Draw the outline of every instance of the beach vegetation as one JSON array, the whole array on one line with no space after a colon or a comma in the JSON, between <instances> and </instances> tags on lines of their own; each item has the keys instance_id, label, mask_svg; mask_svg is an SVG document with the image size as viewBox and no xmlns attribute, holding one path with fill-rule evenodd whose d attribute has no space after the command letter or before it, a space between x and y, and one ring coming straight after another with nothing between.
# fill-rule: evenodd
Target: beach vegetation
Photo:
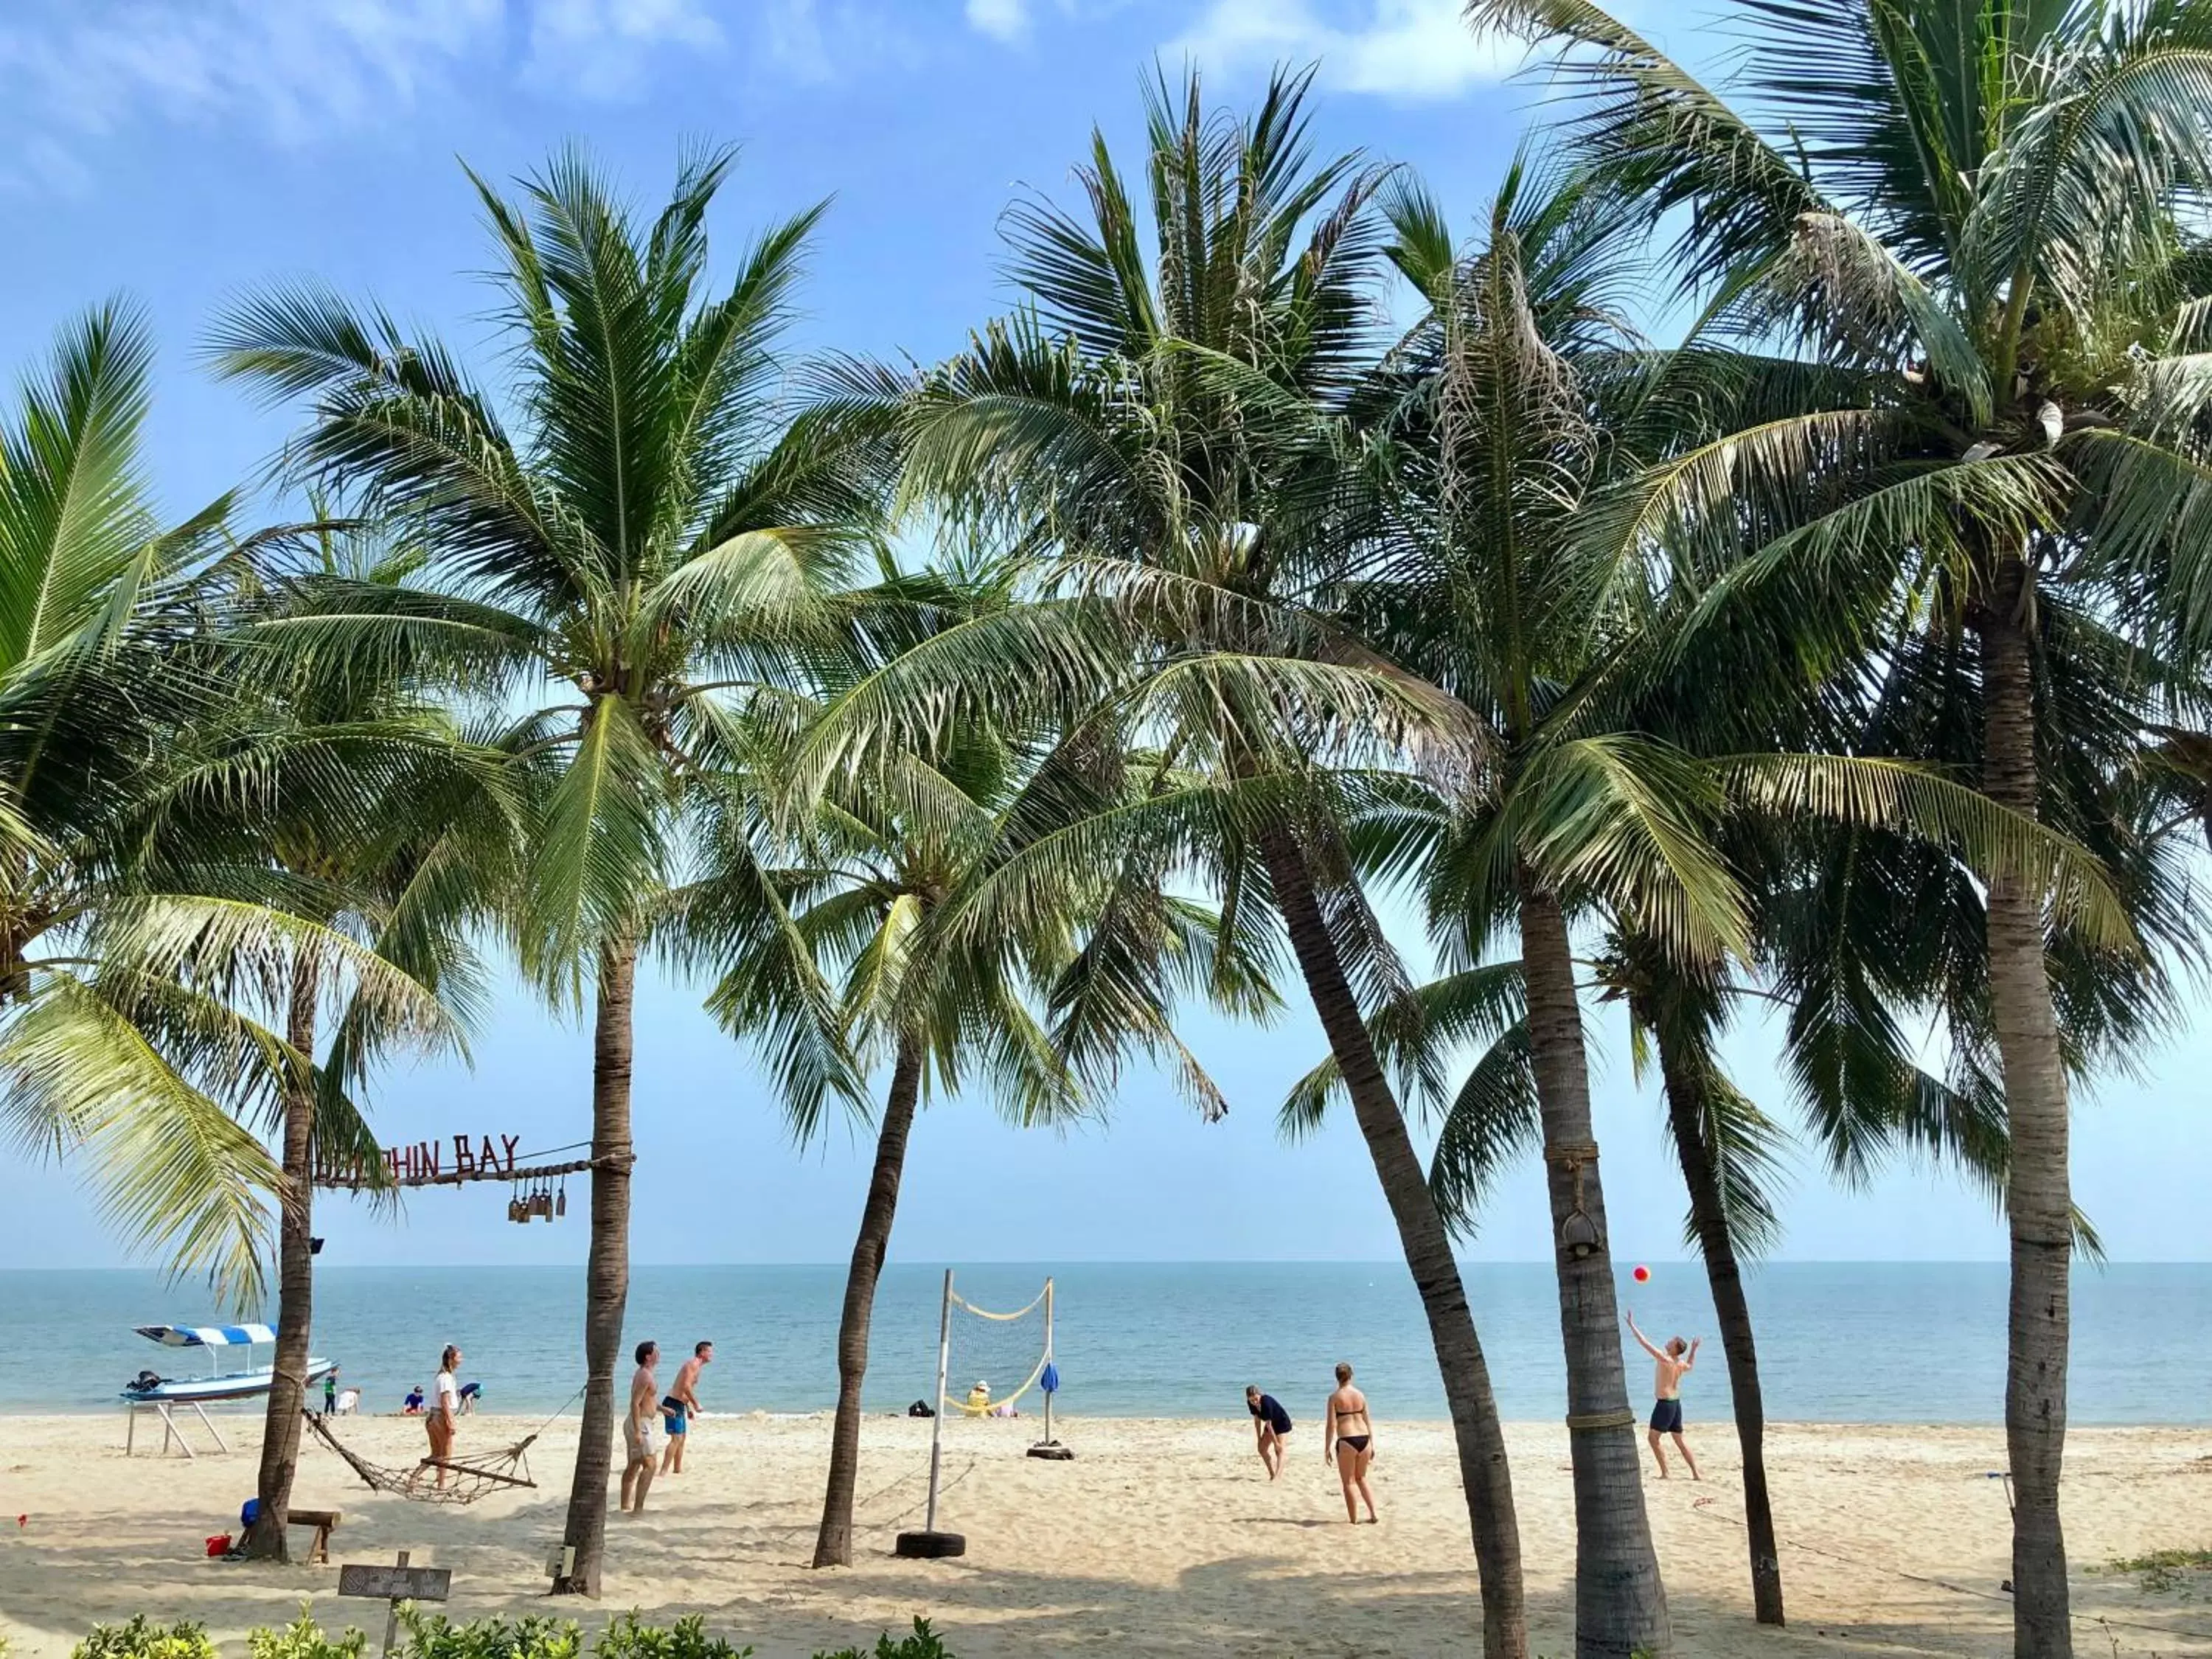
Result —
<instances>
[{"instance_id":1,"label":"beach vegetation","mask_svg":"<svg viewBox=\"0 0 2212 1659\"><path fill-rule=\"evenodd\" d=\"M143 1613L121 1625L98 1625L72 1650L71 1659L216 1659L216 1650L203 1625L183 1620L170 1625L157 1625Z\"/></svg>"},{"instance_id":2,"label":"beach vegetation","mask_svg":"<svg viewBox=\"0 0 2212 1659\"><path fill-rule=\"evenodd\" d=\"M817 1653L814 1659L953 1659L952 1654L926 1618L916 1616L909 1634L896 1638L887 1632L881 1633L872 1648L850 1647L833 1652Z\"/></svg>"},{"instance_id":3,"label":"beach vegetation","mask_svg":"<svg viewBox=\"0 0 2212 1659\"><path fill-rule=\"evenodd\" d=\"M299 1618L288 1626L256 1628L248 1632L247 1659L362 1659L368 1640L365 1632L350 1626L336 1637L327 1633L314 1618L311 1603L303 1602Z\"/></svg>"},{"instance_id":4,"label":"beach vegetation","mask_svg":"<svg viewBox=\"0 0 2212 1659\"><path fill-rule=\"evenodd\" d=\"M2146 1594L2160 1594L2179 1591L2186 1596L2212 1584L2212 1549L2191 1548L2171 1548L2127 1558L2115 1558L2100 1570L2106 1573L2131 1577Z\"/></svg>"},{"instance_id":5,"label":"beach vegetation","mask_svg":"<svg viewBox=\"0 0 2212 1659\"><path fill-rule=\"evenodd\" d=\"M1663 264L1698 319L1694 344L1717 347L1772 394L1756 417L1640 471L1582 519L1577 532L1600 558L1656 551L1705 578L1689 631L1719 624L1761 639L1822 684L1881 685L1876 735L1939 729L1992 803L2119 849L2137 841L2131 790L2163 708L2194 706L2171 670L2195 659L2211 623L2194 585L2206 550L2199 328L2206 277L2185 208L2212 169L2212 35L2192 8L2170 4L2033 8L1983 0L1900 8L1872 0L1822 9L1753 0L1743 10L1762 22L1723 98L1600 7L1578 0L1475 0L1475 21L1558 48L1565 131L1577 152L1656 213L1686 209ZM2069 1270L2077 1236L2068 1165L2069 1081L2120 1021L2091 1015L2070 1030L2084 954L2116 964L2138 1008L2161 1009L2155 971L2129 973L2124 940L2081 938L2054 909L2048 887L2019 872L1985 872L1973 899L1972 983L1930 987L1960 1041L1990 1057L2010 1138L2004 1191L2012 1268L2006 1413L2013 1483L2015 1654L2059 1659L2073 1651L2057 1486L2064 1439ZM2070 823L2063 781L2079 763L2116 786L2097 819ZM2120 694L2118 764L2090 724L2088 688Z\"/></svg>"},{"instance_id":6,"label":"beach vegetation","mask_svg":"<svg viewBox=\"0 0 2212 1659\"><path fill-rule=\"evenodd\" d=\"M875 747L861 769L834 769L801 796L799 867L777 876L781 906L752 905L741 924L719 919L707 932L711 949L737 940L707 1006L735 1036L758 1036L799 1139L819 1132L825 1082L857 1095L860 1077L887 1073L871 1177L846 1285L837 1346L840 1387L815 1567L849 1565L870 1322L916 1112L929 1099L978 1087L1019 1127L1066 1126L1109 1092L1130 1052L1158 1060L1209 1118L1226 1109L1220 1091L1176 1032L1172 1011L1182 994L1246 1017L1266 1018L1278 1007L1265 945L1225 929L1214 907L1165 890L1163 863L1139 844L1107 860L1083 855L1050 866L1027 855L1103 812L1133 809L1180 781L1170 757L1122 750L1094 727L1067 729L1038 708L1012 708ZM787 696L788 744L768 770L805 781L819 752L842 744L844 710L868 707L867 680L881 663L855 662L845 675L826 675L816 699ZM928 600L927 629L911 648L992 617L1008 600L997 586L908 580L912 598ZM796 988L787 964L793 938L836 988L831 1027L800 1042L798 1029L820 1013ZM794 1055L845 1054L850 1075L830 1080ZM1009 897L1006 868L1019 860L1018 891Z\"/></svg>"},{"instance_id":7,"label":"beach vegetation","mask_svg":"<svg viewBox=\"0 0 2212 1659\"><path fill-rule=\"evenodd\" d=\"M1397 763L1411 750L1453 767L1474 738L1463 708L1344 636L1319 608L1344 540L1330 526L1337 459L1324 445L1275 441L1286 424L1328 427L1384 344L1372 298L1382 273L1379 197L1391 170L1354 153L1316 157L1309 142L1310 73L1283 72L1249 111L1207 107L1196 74L1147 83L1142 193L1133 193L1102 133L1079 173L1085 202L1073 211L1040 197L1018 202L1006 220L1020 309L976 334L966 352L926 374L908 397L903 496L1005 554L1016 604L905 653L839 710L846 762L986 711L1036 707L1103 744L1157 750L1174 762L1139 802L1116 804L1008 856L987 891L999 915L1010 915L1031 882L1060 884L1070 864L1105 870L1130 857L1222 897L1223 925L1286 951L1351 1083L1352 1102L1426 1312L1454 1425L1480 1575L1486 1654L1521 1659L1527 1644L1517 1528L1497 1403L1461 1276L1396 1091L1376 1060L1360 1009L1405 994L1408 978L1361 889L1346 816L1423 787Z\"/></svg>"},{"instance_id":8,"label":"beach vegetation","mask_svg":"<svg viewBox=\"0 0 2212 1659\"><path fill-rule=\"evenodd\" d=\"M707 216L733 161L726 149L690 155L665 208L642 221L581 153L562 152L510 197L473 174L494 244L511 380L497 392L478 384L444 344L312 283L271 289L235 307L216 328L219 369L278 400L308 399L312 424L293 452L296 476L365 513L410 526L423 556L406 580L331 577L284 635L299 658L398 671L501 717L496 736L528 775L529 843L503 929L525 970L560 1010L589 1011L593 1038L591 1226L586 1322L588 1371L565 1539L576 1554L558 1590L596 1595L602 1565L628 1261L635 988L638 967L690 878L710 875L723 896L767 890L750 838L700 836L698 826L742 817L750 787L735 725L744 709L804 682L808 652L840 649L871 609L852 581L874 574L872 428L787 407L779 346L819 206L772 226L749 247L726 287L708 290ZM711 847L738 860L731 870L700 872L691 856ZM794 955L788 969L805 982L811 965Z\"/></svg>"},{"instance_id":9,"label":"beach vegetation","mask_svg":"<svg viewBox=\"0 0 2212 1659\"><path fill-rule=\"evenodd\" d=\"M410 1659L579 1659L584 1647L580 1629L575 1621L540 1615L527 1615L512 1620L495 1615L456 1622L441 1614L425 1612L415 1603L403 1602L399 1607L403 1650Z\"/></svg>"}]
</instances>

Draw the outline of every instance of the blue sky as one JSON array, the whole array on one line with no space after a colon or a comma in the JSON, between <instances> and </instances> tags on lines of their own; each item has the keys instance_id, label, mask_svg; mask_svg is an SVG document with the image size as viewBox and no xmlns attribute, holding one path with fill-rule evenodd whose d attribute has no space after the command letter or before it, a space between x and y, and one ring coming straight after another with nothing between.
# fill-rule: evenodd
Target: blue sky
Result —
<instances>
[{"instance_id":1,"label":"blue sky","mask_svg":"<svg viewBox=\"0 0 2212 1659\"><path fill-rule=\"evenodd\" d=\"M1140 79L1154 61L1200 63L1218 97L1248 97L1274 60L1322 62L1316 140L1417 166L1453 215L1471 220L1514 149L1533 93L1504 79L1510 60L1464 35L1449 0L15 0L0 14L0 208L10 232L0 363L27 365L72 311L119 291L147 307L162 350L151 438L156 486L179 513L255 474L286 425L207 379L194 359L210 315L253 283L311 273L479 349L489 258L458 157L493 178L527 170L565 139L581 139L648 202L664 190L684 140L732 141L742 147L717 228L731 258L754 226L834 197L815 248L800 345L933 358L1004 305L996 218L1023 187L1064 196L1096 120L1133 167ZM1229 1119L1205 1127L1162 1084L1134 1078L1105 1121L1062 1137L1006 1130L979 1103L938 1103L916 1133L894 1253L905 1260L1388 1258L1395 1238L1348 1120L1294 1147L1274 1138L1273 1106L1322 1045L1295 999L1292 1014L1264 1033L1194 1018L1192 1040L1232 1098ZM697 1013L696 988L653 983L640 1003L636 1258L642 1261L830 1261L849 1251L867 1149L842 1131L804 1152L789 1144L751 1060ZM2205 1259L2212 1248L2200 1206L2212 1164L2199 1124L2212 1046L2194 1032L2082 1104L2077 1136L2077 1192L2119 1259ZM544 1147L588 1134L589 1041L514 994L476 1040L473 1072L447 1062L393 1073L376 1098L388 1139L503 1131ZM1796 1175L1785 1255L1805 1259L1991 1258L2003 1235L1986 1201L1942 1175L1900 1167L1861 1194L1838 1194L1809 1162ZM331 1261L580 1261L585 1225L510 1227L498 1189L419 1196L399 1228L325 1205ZM1599 1125L1617 1249L1632 1259L1679 1256L1681 1205L1651 1093L1635 1085L1618 1024L1597 1020ZM0 1267L119 1261L67 1175L0 1157ZM1543 1254L1541 1180L1532 1167L1511 1176L1473 1255L1524 1260ZM1741 1079L1780 1114L1789 1109L1756 1028L1737 1039Z\"/></svg>"}]
</instances>

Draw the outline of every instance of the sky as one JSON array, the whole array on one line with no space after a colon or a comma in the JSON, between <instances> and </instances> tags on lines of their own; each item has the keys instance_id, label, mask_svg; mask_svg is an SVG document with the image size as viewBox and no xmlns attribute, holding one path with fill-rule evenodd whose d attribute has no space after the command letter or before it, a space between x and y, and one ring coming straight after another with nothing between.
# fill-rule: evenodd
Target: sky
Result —
<instances>
[{"instance_id":1,"label":"sky","mask_svg":"<svg viewBox=\"0 0 2212 1659\"><path fill-rule=\"evenodd\" d=\"M1025 190L1067 200L1094 122L1134 169L1142 76L1194 62L1216 99L1249 100L1275 62L1320 63L1315 143L1416 167L1453 217L1470 227L1524 131L1538 92L1510 76L1517 56L1468 37L1449 0L14 0L0 12L0 208L13 248L0 281L0 365L27 369L74 313L117 294L145 308L161 350L149 438L155 487L175 515L261 474L289 422L207 376L198 358L212 317L255 285L311 275L439 331L489 371L488 246L462 165L506 179L580 142L648 204L664 192L686 143L733 142L741 155L714 225L725 270L756 228L828 198L794 344L931 361L1007 305L998 217ZM1185 1033L1232 1102L1224 1121L1204 1125L1164 1082L1139 1074L1091 1121L1064 1134L1008 1128L982 1101L934 1101L915 1131L892 1254L902 1261L1384 1260L1397 1253L1393 1228L1348 1113L1295 1146L1276 1136L1274 1107L1323 1046L1293 987L1287 1014L1266 1030L1193 1015ZM698 1012L699 986L653 980L639 998L634 1258L640 1262L833 1261L848 1255L868 1166L865 1130L841 1123L808 1148L793 1145L753 1059ZM2079 1102L2075 1193L2119 1261L2212 1257L2212 1140L2202 1132L2212 1038L2191 1030ZM589 1035L511 988L460 1059L431 1059L388 1073L371 1098L386 1139L516 1133L526 1152L589 1136ZM1848 1193L1799 1155L1787 1195L1784 1258L1983 1260L2003 1255L2003 1227L1986 1199L1948 1173L1901 1164ZM503 1188L416 1194L398 1223L325 1200L325 1261L560 1263L583 1259L583 1209L555 1226L508 1224ZM1680 1257L1682 1202L1654 1090L1634 1078L1618 1018L1591 1010L1597 1125L1616 1253L1632 1261ZM125 1260L68 1173L0 1150L0 1267L119 1264ZM1546 1255L1542 1180L1532 1164L1505 1179L1469 1256L1525 1261ZM1755 1018L1731 1041L1739 1079L1778 1117L1793 1114Z\"/></svg>"}]
</instances>

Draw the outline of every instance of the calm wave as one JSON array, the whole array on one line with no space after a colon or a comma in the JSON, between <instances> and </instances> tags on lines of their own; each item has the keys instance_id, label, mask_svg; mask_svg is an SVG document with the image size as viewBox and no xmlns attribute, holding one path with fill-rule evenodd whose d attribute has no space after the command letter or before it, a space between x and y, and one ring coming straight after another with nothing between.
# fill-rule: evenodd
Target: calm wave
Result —
<instances>
[{"instance_id":1,"label":"calm wave","mask_svg":"<svg viewBox=\"0 0 2212 1659\"><path fill-rule=\"evenodd\" d=\"M1256 1382L1308 1416L1327 1393L1332 1364L1349 1357L1381 1413L1440 1419L1445 1409L1417 1297L1398 1264L988 1265L958 1269L957 1288L984 1307L1016 1308L1036 1296L1048 1270L1057 1278L1056 1357L1067 1412L1112 1416L1238 1413L1243 1384ZM1776 1264L1755 1271L1749 1284L1771 1419L1818 1421L1994 1423L2001 1420L2006 1271L1997 1264ZM319 1275L315 1352L337 1358L368 1411L395 1410L410 1385L428 1382L441 1345L459 1342L493 1411L551 1413L582 1381L582 1269L342 1267ZM719 1346L701 1394L711 1409L814 1412L835 1403L834 1340L844 1270L826 1267L641 1267L634 1273L626 1345L649 1335L672 1355L705 1337ZM147 1364L180 1375L196 1358L161 1352L131 1333L137 1323L211 1322L220 1310L147 1273L0 1271L0 1412L94 1411ZM2212 1423L2204 1371L2212 1315L2212 1264L2077 1269L2071 1413L2080 1424ZM1468 1265L1466 1279L1504 1416L1545 1419L1563 1409L1556 1297L1547 1265ZM873 1322L870 1408L893 1411L930 1392L935 1364L941 1269L896 1265L885 1271ZM1724 1417L1729 1393L1700 1271L1692 1264L1661 1264L1630 1302L1648 1333L1705 1334L1708 1346L1685 1395L1693 1419ZM956 1390L984 1377L1001 1396L1030 1373L1042 1352L1038 1321L994 1326L958 1320L951 1369ZM1646 1363L1631 1350L1631 1398L1649 1386Z\"/></svg>"}]
</instances>

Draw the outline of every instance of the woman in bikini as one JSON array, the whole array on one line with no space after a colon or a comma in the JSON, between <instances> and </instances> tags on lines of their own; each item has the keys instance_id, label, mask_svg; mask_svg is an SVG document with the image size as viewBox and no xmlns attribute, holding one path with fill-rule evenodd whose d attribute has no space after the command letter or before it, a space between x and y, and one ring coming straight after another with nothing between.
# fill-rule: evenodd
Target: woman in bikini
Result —
<instances>
[{"instance_id":1,"label":"woman in bikini","mask_svg":"<svg viewBox=\"0 0 2212 1659\"><path fill-rule=\"evenodd\" d=\"M1353 1369L1348 1363L1340 1363L1334 1368L1338 1388L1329 1397L1325 1412L1324 1462L1334 1464L1340 1474L1349 1521L1358 1523L1358 1500L1364 1500L1370 1523L1378 1522L1366 1475L1375 1456L1374 1430L1364 1394L1352 1384ZM1344 1453L1340 1459L1335 1455L1340 1446Z\"/></svg>"}]
</instances>

